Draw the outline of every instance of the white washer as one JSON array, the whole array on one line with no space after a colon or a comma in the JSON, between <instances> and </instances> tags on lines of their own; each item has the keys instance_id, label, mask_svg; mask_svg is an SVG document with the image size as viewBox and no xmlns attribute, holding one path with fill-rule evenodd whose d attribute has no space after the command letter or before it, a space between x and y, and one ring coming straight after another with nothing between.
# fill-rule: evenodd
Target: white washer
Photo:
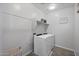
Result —
<instances>
[{"instance_id":1,"label":"white washer","mask_svg":"<svg viewBox=\"0 0 79 59\"><path fill-rule=\"evenodd\" d=\"M42 56L46 56L50 55L51 51L51 50L54 46L54 35L50 34L45 34L47 35L42 35L38 36L34 35L34 53L37 55Z\"/></svg>"}]
</instances>

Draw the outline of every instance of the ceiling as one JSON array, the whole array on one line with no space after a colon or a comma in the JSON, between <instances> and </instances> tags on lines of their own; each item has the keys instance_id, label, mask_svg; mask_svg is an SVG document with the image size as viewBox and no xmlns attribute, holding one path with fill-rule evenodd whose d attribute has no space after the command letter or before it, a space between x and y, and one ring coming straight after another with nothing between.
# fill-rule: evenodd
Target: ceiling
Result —
<instances>
[{"instance_id":1,"label":"ceiling","mask_svg":"<svg viewBox=\"0 0 79 59\"><path fill-rule=\"evenodd\" d=\"M75 3L32 3L33 5L44 13L47 14L52 12L56 10L61 10L59 9L67 8L75 5L73 4ZM51 10L50 11L49 6L52 5L52 6L55 5L55 9Z\"/></svg>"}]
</instances>

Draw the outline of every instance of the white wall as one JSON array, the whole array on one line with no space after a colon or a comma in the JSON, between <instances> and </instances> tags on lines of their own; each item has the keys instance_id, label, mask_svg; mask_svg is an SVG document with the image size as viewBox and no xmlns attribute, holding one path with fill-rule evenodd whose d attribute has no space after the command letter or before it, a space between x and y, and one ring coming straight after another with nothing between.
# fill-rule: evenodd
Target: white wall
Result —
<instances>
[{"instance_id":1,"label":"white wall","mask_svg":"<svg viewBox=\"0 0 79 59\"><path fill-rule=\"evenodd\" d=\"M3 22L4 29L3 27L4 32L3 35L3 39L0 39L0 41L3 40L3 44L2 45L4 50L6 50L10 48L15 48L21 46L23 50L23 55L26 53L30 52L31 51L32 51L33 38L33 34L32 29L35 22L34 21L30 21L30 19L33 20L40 20L40 18L44 17L44 15L41 11L36 8L31 4L0 4L0 8L3 8L0 10L0 14L2 12L6 12L10 14L8 14L2 13L1 16L2 17L4 18L1 20L5 20ZM23 18L21 18L17 16L25 17Z\"/></svg>"},{"instance_id":2,"label":"white wall","mask_svg":"<svg viewBox=\"0 0 79 59\"><path fill-rule=\"evenodd\" d=\"M2 55L2 53L3 45L2 47L3 39L2 41L3 35L3 31L2 27L3 29L2 22L2 15L0 13L0 55Z\"/></svg>"},{"instance_id":3,"label":"white wall","mask_svg":"<svg viewBox=\"0 0 79 59\"><path fill-rule=\"evenodd\" d=\"M75 28L74 26L75 32L74 31L75 35L74 42L75 53L78 57L79 55L79 13L77 13L77 11L79 8L79 6L78 8L76 3L75 6Z\"/></svg>"},{"instance_id":4,"label":"white wall","mask_svg":"<svg viewBox=\"0 0 79 59\"><path fill-rule=\"evenodd\" d=\"M55 45L62 47L63 47L73 50L73 27L74 13L74 8L72 7L68 7L70 8L66 8L58 10L57 10L51 13L46 16L47 20L50 25L48 31L50 33L55 33ZM59 20L61 17L68 17L69 20L67 24L61 24L60 25ZM51 30L51 28L52 28L52 29Z\"/></svg>"}]
</instances>

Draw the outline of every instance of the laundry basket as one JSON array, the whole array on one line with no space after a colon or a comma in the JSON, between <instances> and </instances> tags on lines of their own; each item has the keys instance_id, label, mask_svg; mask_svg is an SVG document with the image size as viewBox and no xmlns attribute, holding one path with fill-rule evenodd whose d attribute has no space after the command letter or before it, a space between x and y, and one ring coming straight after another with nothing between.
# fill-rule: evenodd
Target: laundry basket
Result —
<instances>
[{"instance_id":1,"label":"laundry basket","mask_svg":"<svg viewBox=\"0 0 79 59\"><path fill-rule=\"evenodd\" d=\"M8 49L8 52L10 56L22 56L22 51L21 47L17 47L19 48L14 48Z\"/></svg>"},{"instance_id":2,"label":"laundry basket","mask_svg":"<svg viewBox=\"0 0 79 59\"><path fill-rule=\"evenodd\" d=\"M17 47L19 48L12 48L5 50L1 50L1 54L0 55L3 56L22 56L22 51L21 47Z\"/></svg>"}]
</instances>

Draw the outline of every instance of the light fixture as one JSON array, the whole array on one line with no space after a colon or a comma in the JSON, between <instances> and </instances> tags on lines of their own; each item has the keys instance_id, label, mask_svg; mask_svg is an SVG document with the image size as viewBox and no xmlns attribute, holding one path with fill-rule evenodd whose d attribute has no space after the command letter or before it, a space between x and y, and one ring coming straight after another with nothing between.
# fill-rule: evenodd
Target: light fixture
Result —
<instances>
[{"instance_id":1,"label":"light fixture","mask_svg":"<svg viewBox=\"0 0 79 59\"><path fill-rule=\"evenodd\" d=\"M48 8L50 10L54 10L56 8L56 4L50 4Z\"/></svg>"},{"instance_id":2,"label":"light fixture","mask_svg":"<svg viewBox=\"0 0 79 59\"><path fill-rule=\"evenodd\" d=\"M21 6L18 4L14 4L13 6L15 10L19 10L17 11L21 10Z\"/></svg>"}]
</instances>

